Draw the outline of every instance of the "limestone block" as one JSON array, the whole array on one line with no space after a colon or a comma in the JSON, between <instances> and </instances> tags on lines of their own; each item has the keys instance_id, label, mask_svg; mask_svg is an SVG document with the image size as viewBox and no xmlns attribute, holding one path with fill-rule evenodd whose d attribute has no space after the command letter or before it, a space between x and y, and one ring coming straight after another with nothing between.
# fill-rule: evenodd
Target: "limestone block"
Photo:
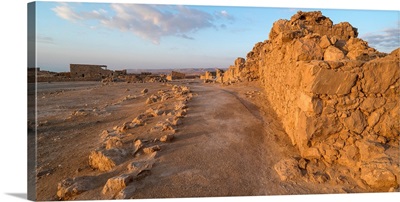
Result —
<instances>
[{"instance_id":1,"label":"limestone block","mask_svg":"<svg viewBox=\"0 0 400 202\"><path fill-rule=\"evenodd\" d=\"M136 190L136 188L135 184L130 184L130 185L123 189L119 192L118 193L115 197L117 199L127 199L131 198L134 194Z\"/></svg>"},{"instance_id":2,"label":"limestone block","mask_svg":"<svg viewBox=\"0 0 400 202\"><path fill-rule=\"evenodd\" d=\"M372 97L367 97L360 105L360 109L366 111L370 112L370 113L379 108L383 106L386 102L385 98L381 97L376 97L378 98Z\"/></svg>"},{"instance_id":3,"label":"limestone block","mask_svg":"<svg viewBox=\"0 0 400 202\"><path fill-rule=\"evenodd\" d=\"M321 37L320 41L319 46L324 49L328 47L332 44L329 38L325 35Z\"/></svg>"},{"instance_id":4,"label":"limestone block","mask_svg":"<svg viewBox=\"0 0 400 202\"><path fill-rule=\"evenodd\" d=\"M309 147L311 148L306 148L301 151L301 156L306 159L319 159L321 156L321 154L319 150L317 149L319 148L313 147Z\"/></svg>"},{"instance_id":5,"label":"limestone block","mask_svg":"<svg viewBox=\"0 0 400 202\"><path fill-rule=\"evenodd\" d=\"M298 146L301 153L304 154L305 150L309 148L308 145L309 141L321 141L325 139L330 135L338 132L343 128L339 122L336 117L320 116L321 117L313 116L309 116L304 112L299 112L298 118L296 124L295 122L296 128L296 132L294 133L294 137L295 141ZM313 153L318 155L315 151Z\"/></svg>"},{"instance_id":6,"label":"limestone block","mask_svg":"<svg viewBox=\"0 0 400 202\"><path fill-rule=\"evenodd\" d=\"M359 160L358 154L359 154L358 148L353 144L349 144L351 145L345 145L343 149L341 150L340 151L340 156L338 160L338 163L347 167L357 169L356 166L356 165Z\"/></svg>"},{"instance_id":7,"label":"limestone block","mask_svg":"<svg viewBox=\"0 0 400 202\"><path fill-rule=\"evenodd\" d=\"M344 124L346 128L358 134L359 134L364 131L365 128L367 123L364 114L359 110L355 110L357 111L352 112L350 116L345 118L344 120Z\"/></svg>"},{"instance_id":8,"label":"limestone block","mask_svg":"<svg viewBox=\"0 0 400 202\"><path fill-rule=\"evenodd\" d=\"M329 46L325 51L324 56L324 60L327 61L335 61L343 59L345 56L343 52L339 49L333 46Z\"/></svg>"},{"instance_id":9,"label":"limestone block","mask_svg":"<svg viewBox=\"0 0 400 202\"><path fill-rule=\"evenodd\" d=\"M351 89L355 84L357 78L357 74L352 73L348 72L336 72L335 70L331 70L320 68L316 70L318 67L313 67L309 65L305 67L309 71L304 71L302 76L303 80L302 81L302 85L305 91L311 93L317 94L340 95L344 95L350 93Z\"/></svg>"},{"instance_id":10,"label":"limestone block","mask_svg":"<svg viewBox=\"0 0 400 202\"><path fill-rule=\"evenodd\" d=\"M156 145L154 146L143 148L143 152L146 154L151 154L157 151L160 151L161 147L160 149L160 146Z\"/></svg>"},{"instance_id":11,"label":"limestone block","mask_svg":"<svg viewBox=\"0 0 400 202\"><path fill-rule=\"evenodd\" d=\"M358 147L360 155L360 160L363 161L370 161L373 159L374 159L386 157L388 156L384 153L385 149L380 143L372 142L371 142L367 140L359 140L355 142L355 145Z\"/></svg>"},{"instance_id":12,"label":"limestone block","mask_svg":"<svg viewBox=\"0 0 400 202\"><path fill-rule=\"evenodd\" d=\"M292 51L293 51L293 58L297 61L302 61L321 60L323 57L323 50L312 40L296 40L296 42L294 43Z\"/></svg>"},{"instance_id":13,"label":"limestone block","mask_svg":"<svg viewBox=\"0 0 400 202\"><path fill-rule=\"evenodd\" d=\"M364 75L362 88L365 93L369 94L384 93L389 87L393 83L400 78L399 66L399 62L394 60L389 60L383 61L379 60L373 60L364 64L363 69L364 67Z\"/></svg>"},{"instance_id":14,"label":"limestone block","mask_svg":"<svg viewBox=\"0 0 400 202\"><path fill-rule=\"evenodd\" d=\"M174 135L172 134L167 134L169 135L165 135L160 138L160 141L163 142L169 142L173 140L174 139Z\"/></svg>"},{"instance_id":15,"label":"limestone block","mask_svg":"<svg viewBox=\"0 0 400 202\"><path fill-rule=\"evenodd\" d=\"M371 113L367 120L368 124L370 127L374 127L378 122L380 118L381 114L381 111L380 110L376 110L378 111L373 111L375 112Z\"/></svg>"},{"instance_id":16,"label":"limestone block","mask_svg":"<svg viewBox=\"0 0 400 202\"><path fill-rule=\"evenodd\" d=\"M92 181L96 178L93 176L82 176L80 177L69 178L62 180L59 184L58 182L57 192L57 196L62 200L70 200L74 197L84 192L92 189L96 187L96 183Z\"/></svg>"},{"instance_id":17,"label":"limestone block","mask_svg":"<svg viewBox=\"0 0 400 202\"><path fill-rule=\"evenodd\" d=\"M361 166L361 173L360 178L364 180L370 187L376 190L383 191L387 191L393 187L398 187L399 185L396 176L391 169L391 164L389 159L384 158L372 161L365 163Z\"/></svg>"},{"instance_id":18,"label":"limestone block","mask_svg":"<svg viewBox=\"0 0 400 202\"><path fill-rule=\"evenodd\" d=\"M90 155L89 156L89 164L92 168L97 169L101 171L108 171L123 162L123 158L126 156L126 152L124 150L120 149L115 149L103 150L99 149L101 150L92 151Z\"/></svg>"},{"instance_id":19,"label":"limestone block","mask_svg":"<svg viewBox=\"0 0 400 202\"><path fill-rule=\"evenodd\" d=\"M399 117L400 108L400 104L398 101L396 105L392 110L391 110L381 116L380 120L376 127L380 128L379 129L379 134L389 139L399 139L400 130L400 126L399 122L400 118Z\"/></svg>"},{"instance_id":20,"label":"limestone block","mask_svg":"<svg viewBox=\"0 0 400 202\"><path fill-rule=\"evenodd\" d=\"M105 185L102 190L102 194L110 194L114 195L126 187L129 183L133 181L134 177L134 175L128 174L121 174L123 175L116 176L109 179L107 181Z\"/></svg>"},{"instance_id":21,"label":"limestone block","mask_svg":"<svg viewBox=\"0 0 400 202\"><path fill-rule=\"evenodd\" d=\"M146 89L145 87L141 92L142 94L146 94L148 91L147 87Z\"/></svg>"},{"instance_id":22,"label":"limestone block","mask_svg":"<svg viewBox=\"0 0 400 202\"><path fill-rule=\"evenodd\" d=\"M298 101L298 106L302 111L307 112L311 112L316 114L320 114L322 111L322 100L317 97L313 97L304 93L300 93L300 95Z\"/></svg>"},{"instance_id":23,"label":"limestone block","mask_svg":"<svg viewBox=\"0 0 400 202\"><path fill-rule=\"evenodd\" d=\"M112 137L108 139L107 139L105 143L105 146L107 150L110 149L116 148L120 148L124 145L123 144L122 140L118 137Z\"/></svg>"}]
</instances>

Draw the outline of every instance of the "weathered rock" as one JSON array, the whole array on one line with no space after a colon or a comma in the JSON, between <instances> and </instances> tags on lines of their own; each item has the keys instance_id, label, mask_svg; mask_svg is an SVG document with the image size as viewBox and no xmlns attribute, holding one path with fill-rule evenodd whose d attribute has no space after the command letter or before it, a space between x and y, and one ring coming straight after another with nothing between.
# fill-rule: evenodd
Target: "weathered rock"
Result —
<instances>
[{"instance_id":1,"label":"weathered rock","mask_svg":"<svg viewBox=\"0 0 400 202\"><path fill-rule=\"evenodd\" d=\"M118 193L115 197L117 199L127 199L131 198L134 194L136 190L136 185L132 184L130 184L130 185L126 187L119 192Z\"/></svg>"},{"instance_id":2,"label":"weathered rock","mask_svg":"<svg viewBox=\"0 0 400 202\"><path fill-rule=\"evenodd\" d=\"M298 100L298 105L301 110L305 112L311 112L316 114L320 114L322 111L322 104L321 99L317 98L318 97L313 97L304 93L301 93Z\"/></svg>"},{"instance_id":3,"label":"weathered rock","mask_svg":"<svg viewBox=\"0 0 400 202\"><path fill-rule=\"evenodd\" d=\"M123 147L123 143L121 139L118 137L111 137L113 138L109 138L107 141L106 139L105 146L107 150L117 148L121 148Z\"/></svg>"},{"instance_id":4,"label":"weathered rock","mask_svg":"<svg viewBox=\"0 0 400 202\"><path fill-rule=\"evenodd\" d=\"M115 133L111 133L107 130L103 130L101 134L100 133L100 138L103 140L105 140L116 135Z\"/></svg>"},{"instance_id":5,"label":"weathered rock","mask_svg":"<svg viewBox=\"0 0 400 202\"><path fill-rule=\"evenodd\" d=\"M324 60L327 61L335 61L343 59L345 56L343 52L339 49L334 46L329 46L325 51L324 56Z\"/></svg>"},{"instance_id":6,"label":"weathered rock","mask_svg":"<svg viewBox=\"0 0 400 202\"><path fill-rule=\"evenodd\" d=\"M306 169L307 161L306 159L302 158L301 158L298 163L299 168L304 169Z\"/></svg>"},{"instance_id":7,"label":"weathered rock","mask_svg":"<svg viewBox=\"0 0 400 202\"><path fill-rule=\"evenodd\" d=\"M368 163L367 163L361 166L361 179L362 179L372 188L376 190L383 191L387 192L390 188L399 186L396 175L390 170L388 168L390 164L390 160L377 160L379 161L375 161Z\"/></svg>"},{"instance_id":8,"label":"weathered rock","mask_svg":"<svg viewBox=\"0 0 400 202\"><path fill-rule=\"evenodd\" d=\"M370 113L377 109L378 109L384 105L386 101L385 100L383 97L378 98L372 97L368 97L361 103L360 108L360 109L366 111Z\"/></svg>"},{"instance_id":9,"label":"weathered rock","mask_svg":"<svg viewBox=\"0 0 400 202\"><path fill-rule=\"evenodd\" d=\"M332 43L328 37L326 36L328 35L325 35L321 37L320 41L319 46L324 49L328 48L331 44L332 46Z\"/></svg>"},{"instance_id":10,"label":"weathered rock","mask_svg":"<svg viewBox=\"0 0 400 202\"><path fill-rule=\"evenodd\" d=\"M178 110L176 111L181 110L188 108L187 107L187 106L184 102L180 102L175 105L175 110Z\"/></svg>"},{"instance_id":11,"label":"weathered rock","mask_svg":"<svg viewBox=\"0 0 400 202\"><path fill-rule=\"evenodd\" d=\"M309 162L308 163L306 167L307 172L309 175L318 174L318 173L320 174L325 173L326 166L325 165L325 164L320 161L316 159L314 159Z\"/></svg>"},{"instance_id":12,"label":"weathered rock","mask_svg":"<svg viewBox=\"0 0 400 202\"><path fill-rule=\"evenodd\" d=\"M166 134L168 135L163 135L160 139L161 142L169 142L173 140L174 139L174 135L172 134Z\"/></svg>"},{"instance_id":13,"label":"weathered rock","mask_svg":"<svg viewBox=\"0 0 400 202\"><path fill-rule=\"evenodd\" d=\"M291 158L287 158L289 159L284 159L275 164L274 167L275 171L277 172L279 176L282 181L291 180L295 179L301 176L301 172L298 166L298 162L295 159Z\"/></svg>"},{"instance_id":14,"label":"weathered rock","mask_svg":"<svg viewBox=\"0 0 400 202\"><path fill-rule=\"evenodd\" d=\"M174 127L170 124L172 123L166 122L162 124L162 129L160 130L165 131L169 131L174 130Z\"/></svg>"},{"instance_id":15,"label":"weathered rock","mask_svg":"<svg viewBox=\"0 0 400 202\"><path fill-rule=\"evenodd\" d=\"M156 95L151 95L148 99L147 97L146 104L151 104L157 102L161 100L161 97L160 97Z\"/></svg>"},{"instance_id":16,"label":"weathered rock","mask_svg":"<svg viewBox=\"0 0 400 202\"><path fill-rule=\"evenodd\" d=\"M141 140L136 140L135 142L134 140L133 147L132 155L135 155L137 151L138 152L143 146L143 144Z\"/></svg>"},{"instance_id":17,"label":"weathered rock","mask_svg":"<svg viewBox=\"0 0 400 202\"><path fill-rule=\"evenodd\" d=\"M146 114L149 116L156 117L161 115L165 112L164 111L160 109L155 109L151 108L147 110L146 109Z\"/></svg>"},{"instance_id":18,"label":"weathered rock","mask_svg":"<svg viewBox=\"0 0 400 202\"><path fill-rule=\"evenodd\" d=\"M175 116L179 118L181 118L185 117L187 113L186 110L178 110L175 112Z\"/></svg>"},{"instance_id":19,"label":"weathered rock","mask_svg":"<svg viewBox=\"0 0 400 202\"><path fill-rule=\"evenodd\" d=\"M141 92L142 94L146 94L148 91L147 87L146 89L145 87Z\"/></svg>"},{"instance_id":20,"label":"weathered rock","mask_svg":"<svg viewBox=\"0 0 400 202\"><path fill-rule=\"evenodd\" d=\"M102 190L102 194L110 194L114 196L115 195L120 191L125 188L128 184L132 182L134 178L134 176L130 174L121 174L123 175L116 176L109 179L107 181L105 185Z\"/></svg>"},{"instance_id":21,"label":"weathered rock","mask_svg":"<svg viewBox=\"0 0 400 202\"><path fill-rule=\"evenodd\" d=\"M57 195L60 199L65 200L70 200L74 199L74 197L86 191L93 189L96 185L97 184L91 181L94 180L94 176L80 176L82 177L68 178L63 180L59 183L58 184L57 191Z\"/></svg>"},{"instance_id":22,"label":"weathered rock","mask_svg":"<svg viewBox=\"0 0 400 202\"><path fill-rule=\"evenodd\" d=\"M318 94L341 95L345 95L349 93L351 89L355 84L357 78L357 74L355 74L348 72L337 72L333 70L319 69L314 75L310 74L304 74L304 85L306 86L305 91L308 92Z\"/></svg>"},{"instance_id":23,"label":"weathered rock","mask_svg":"<svg viewBox=\"0 0 400 202\"><path fill-rule=\"evenodd\" d=\"M135 125L131 125L131 122L126 122L121 125L123 126L115 126L113 129L118 132L121 133L122 133L131 128L135 127Z\"/></svg>"},{"instance_id":24,"label":"weathered rock","mask_svg":"<svg viewBox=\"0 0 400 202\"><path fill-rule=\"evenodd\" d=\"M386 91L389 87L392 84L400 78L399 65L399 60L400 48L391 53L389 56L370 61L363 65L364 71L364 75L362 88L365 93L381 93Z\"/></svg>"},{"instance_id":25,"label":"weathered rock","mask_svg":"<svg viewBox=\"0 0 400 202\"><path fill-rule=\"evenodd\" d=\"M363 161L367 162L374 159L387 157L385 153L384 154L385 148L380 144L375 142L371 142L366 140L360 140L355 143L359 150L360 158L361 161Z\"/></svg>"},{"instance_id":26,"label":"weathered rock","mask_svg":"<svg viewBox=\"0 0 400 202\"><path fill-rule=\"evenodd\" d=\"M352 112L350 116L344 119L344 123L345 127L352 131L353 131L358 134L360 134L365 129L367 122L366 122L364 114L361 111L357 110L353 112Z\"/></svg>"},{"instance_id":27,"label":"weathered rock","mask_svg":"<svg viewBox=\"0 0 400 202\"><path fill-rule=\"evenodd\" d=\"M342 165L346 166L350 168L357 169L356 164L357 166L357 162L359 162L359 152L357 147L353 144L348 144L350 145L345 145L343 149L341 150L340 151L340 156L338 160L338 163Z\"/></svg>"},{"instance_id":28,"label":"weathered rock","mask_svg":"<svg viewBox=\"0 0 400 202\"><path fill-rule=\"evenodd\" d=\"M99 149L99 150L94 151L93 150L89 156L89 164L92 168L97 169L101 171L108 171L112 169L117 165L118 165L123 162L124 158L125 157L127 153L122 149L115 149L103 150Z\"/></svg>"},{"instance_id":29,"label":"weathered rock","mask_svg":"<svg viewBox=\"0 0 400 202\"><path fill-rule=\"evenodd\" d=\"M183 124L183 123L182 119L178 117L174 117L174 118L171 124L174 126L177 126Z\"/></svg>"},{"instance_id":30,"label":"weathered rock","mask_svg":"<svg viewBox=\"0 0 400 202\"><path fill-rule=\"evenodd\" d=\"M296 40L293 47L293 58L297 61L303 61L320 60L324 57L323 52L323 51L314 41L310 40Z\"/></svg>"},{"instance_id":31,"label":"weathered rock","mask_svg":"<svg viewBox=\"0 0 400 202\"><path fill-rule=\"evenodd\" d=\"M143 152L146 154L150 154L156 152L156 151L160 151L161 147L160 149L160 146L156 145L155 146L147 147L143 149Z\"/></svg>"},{"instance_id":32,"label":"weathered rock","mask_svg":"<svg viewBox=\"0 0 400 202\"><path fill-rule=\"evenodd\" d=\"M378 122L382 114L383 113L379 110L377 110L372 113L370 115L367 120L368 124L370 127L374 127Z\"/></svg>"},{"instance_id":33,"label":"weathered rock","mask_svg":"<svg viewBox=\"0 0 400 202\"><path fill-rule=\"evenodd\" d=\"M145 115L143 114L138 115L132 122L133 124L134 122L137 126L141 126L144 125L145 121Z\"/></svg>"}]
</instances>

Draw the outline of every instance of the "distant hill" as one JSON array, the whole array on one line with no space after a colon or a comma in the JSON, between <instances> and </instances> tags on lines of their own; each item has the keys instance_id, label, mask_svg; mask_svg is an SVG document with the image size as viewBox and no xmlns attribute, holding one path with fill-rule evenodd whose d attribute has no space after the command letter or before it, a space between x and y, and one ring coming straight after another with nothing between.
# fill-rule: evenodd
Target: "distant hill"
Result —
<instances>
[{"instance_id":1,"label":"distant hill","mask_svg":"<svg viewBox=\"0 0 400 202\"><path fill-rule=\"evenodd\" d=\"M142 72L148 72L154 74L169 74L172 72L170 71L175 71L187 74L188 75L199 75L204 73L207 71L215 71L216 68L185 68L181 69L127 69L127 73L138 74Z\"/></svg>"}]
</instances>

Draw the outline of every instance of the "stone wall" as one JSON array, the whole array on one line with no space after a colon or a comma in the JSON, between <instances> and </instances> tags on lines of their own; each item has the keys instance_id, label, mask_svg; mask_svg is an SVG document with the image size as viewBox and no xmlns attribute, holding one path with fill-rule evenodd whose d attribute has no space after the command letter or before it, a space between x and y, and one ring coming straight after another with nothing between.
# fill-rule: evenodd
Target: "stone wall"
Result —
<instances>
[{"instance_id":1,"label":"stone wall","mask_svg":"<svg viewBox=\"0 0 400 202\"><path fill-rule=\"evenodd\" d=\"M172 71L171 74L167 75L167 80L172 81L172 80L181 79L185 79L185 76L187 76L183 73L178 72L174 71Z\"/></svg>"},{"instance_id":2,"label":"stone wall","mask_svg":"<svg viewBox=\"0 0 400 202\"><path fill-rule=\"evenodd\" d=\"M247 61L241 60L239 65L232 66L223 76L224 81L231 79L238 81L259 79L264 87L268 98L268 103L273 107L292 142L299 150L303 163L320 162L327 168L318 171L318 175L326 176L326 180L334 180L335 176L328 171L334 168L340 168L349 171L340 175L356 181L361 187L375 191L386 191L399 186L400 175L399 140L400 129L399 118L399 73L400 48L389 54L381 53L368 46L368 43L357 37L357 29L353 27L347 22L334 25L330 19L324 16L319 12L299 12L289 20L279 20L275 22L270 32L268 40L256 44L251 52L247 56ZM307 170L307 176L315 180L317 173Z\"/></svg>"},{"instance_id":3,"label":"stone wall","mask_svg":"<svg viewBox=\"0 0 400 202\"><path fill-rule=\"evenodd\" d=\"M107 65L99 65L79 64L70 64L70 74L72 79L91 80L97 80L99 81L110 76L114 76L114 71L106 69Z\"/></svg>"}]
</instances>

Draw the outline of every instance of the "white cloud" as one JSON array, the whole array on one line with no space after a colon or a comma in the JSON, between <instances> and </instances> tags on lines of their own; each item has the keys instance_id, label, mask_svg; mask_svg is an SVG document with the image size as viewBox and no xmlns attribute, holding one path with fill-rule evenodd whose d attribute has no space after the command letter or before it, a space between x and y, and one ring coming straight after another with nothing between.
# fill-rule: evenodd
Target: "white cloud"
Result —
<instances>
[{"instance_id":1,"label":"white cloud","mask_svg":"<svg viewBox=\"0 0 400 202\"><path fill-rule=\"evenodd\" d=\"M221 10L223 11L215 12L215 16L218 18L226 19L227 20L233 21L236 19L225 10Z\"/></svg>"},{"instance_id":2,"label":"white cloud","mask_svg":"<svg viewBox=\"0 0 400 202\"><path fill-rule=\"evenodd\" d=\"M69 5L65 3L61 3L60 5L53 8L52 9L59 17L64 19L67 20L73 21L82 20L82 17L81 17L74 11L72 9Z\"/></svg>"},{"instance_id":3,"label":"white cloud","mask_svg":"<svg viewBox=\"0 0 400 202\"><path fill-rule=\"evenodd\" d=\"M359 38L361 38L368 42L369 45L379 50L380 51L388 53L394 50L395 49L400 47L400 22L399 20L397 27L392 28L388 28L384 30L377 32L368 33Z\"/></svg>"},{"instance_id":4,"label":"white cloud","mask_svg":"<svg viewBox=\"0 0 400 202\"><path fill-rule=\"evenodd\" d=\"M189 35L201 29L216 27L213 23L215 19L213 16L205 12L183 6L162 6L150 5L128 4L111 4L110 7L114 14L112 15L108 12L102 9L89 12L80 12L74 11L68 4L62 4L52 9L58 16L66 20L73 21L82 21L94 19L98 20L99 24L105 27L131 32L140 37L151 41L156 44L160 43L161 38L167 36L174 36L189 39L195 39Z\"/></svg>"}]
</instances>

